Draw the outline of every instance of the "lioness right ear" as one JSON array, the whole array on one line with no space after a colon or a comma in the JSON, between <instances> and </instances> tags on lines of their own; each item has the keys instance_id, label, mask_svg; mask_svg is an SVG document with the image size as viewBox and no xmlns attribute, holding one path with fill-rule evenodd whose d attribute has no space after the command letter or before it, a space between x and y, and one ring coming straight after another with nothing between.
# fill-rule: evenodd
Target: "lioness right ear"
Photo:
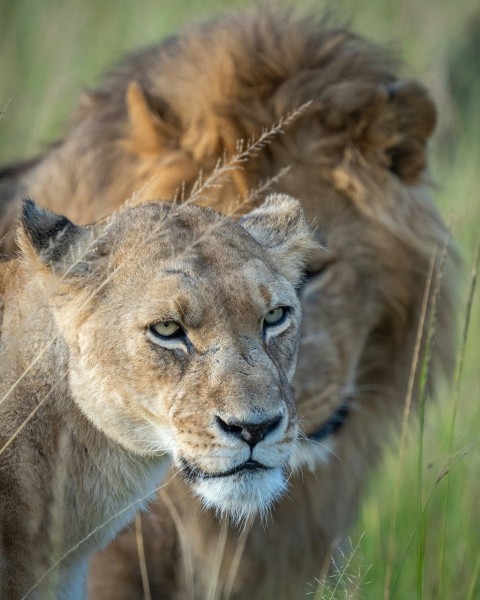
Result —
<instances>
[{"instance_id":1,"label":"lioness right ear","mask_svg":"<svg viewBox=\"0 0 480 600\"><path fill-rule=\"evenodd\" d=\"M296 287L302 277L306 262L313 251L318 250L319 246L315 239L313 230L309 225L299 201L285 194L273 194L268 196L262 205L242 218L240 223L256 241L266 248L278 270Z\"/></svg>"},{"instance_id":2,"label":"lioness right ear","mask_svg":"<svg viewBox=\"0 0 480 600\"><path fill-rule=\"evenodd\" d=\"M40 208L30 199L25 199L22 205L21 224L17 232L17 240L22 256L33 263L40 261L43 265L51 267L61 267L68 252L74 243L78 242L83 233L85 228L74 225L69 219L51 211Z\"/></svg>"}]
</instances>

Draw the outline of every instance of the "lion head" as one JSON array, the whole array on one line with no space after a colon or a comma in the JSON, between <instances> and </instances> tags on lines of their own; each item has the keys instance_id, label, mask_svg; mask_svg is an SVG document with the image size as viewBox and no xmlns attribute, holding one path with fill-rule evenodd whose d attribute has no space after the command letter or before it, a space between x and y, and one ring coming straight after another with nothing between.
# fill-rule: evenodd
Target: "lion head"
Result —
<instances>
[{"instance_id":1,"label":"lion head","mask_svg":"<svg viewBox=\"0 0 480 600\"><path fill-rule=\"evenodd\" d=\"M130 184L140 191L166 196L181 190L227 213L240 213L262 196L266 182L275 191L296 195L316 228L317 239L326 250L311 254L301 292L302 318L299 357L293 383L302 436L290 463L300 471L291 480L290 495L278 504L268 528L253 527L248 535L231 597L292 598L304 593L304 581L312 581L334 546L353 521L367 474L379 459L387 432L399 427L406 404L413 403L431 323L435 319L435 342L431 347L426 389L432 390L441 372L448 373L453 362L454 300L450 261L454 251L446 228L431 199L426 171L427 143L436 122L436 109L425 88L415 81L397 78L395 65L385 52L345 29L326 28L312 20L262 9L223 18L191 29L170 41L132 55L87 97L77 113L77 120L63 152L97 124L96 136L107 139L98 126L117 126L117 152L131 157ZM221 533L213 515L201 511L180 482L174 482L168 492L183 553L192 557L190 567L179 560L174 567L179 598L190 580L200 597L207 592ZM158 565L173 540L161 541L154 530L170 521L171 506L162 497L155 506L149 529L144 532L152 589L159 590L173 577ZM130 568L135 556L124 549L133 534L130 530L94 566L92 590L96 599L110 597L97 576L100 569L106 586L118 592L104 570ZM237 531L228 529L218 587L228 591L237 557ZM216 179L217 161L226 154L228 170ZM261 139L245 153L237 141ZM200 170L207 185L194 186ZM272 130L262 144L261 128Z\"/></svg>"},{"instance_id":2,"label":"lion head","mask_svg":"<svg viewBox=\"0 0 480 600\"><path fill-rule=\"evenodd\" d=\"M61 337L68 347L68 379L72 397L93 425L130 452L145 456L169 454L205 505L240 520L267 509L285 490L286 466L294 449L297 433L296 411L290 384L295 369L301 312L296 290L307 254L315 244L298 202L277 194L236 223L209 209L186 205L151 203L121 211L98 224L82 228L27 201L24 215L25 231L19 236L25 260L38 267L38 257L55 270L53 275L42 270L34 276L46 286L53 276L56 287L49 302Z\"/></svg>"},{"instance_id":3,"label":"lion head","mask_svg":"<svg viewBox=\"0 0 480 600\"><path fill-rule=\"evenodd\" d=\"M309 219L317 225L317 239L324 248L310 255L302 298L304 313L299 364L294 386L304 432L314 434L339 411L352 415L351 407L369 411L373 386L384 387L392 415L399 405L393 398L404 398L423 299L432 263L431 291L440 286L438 339L432 364L448 371L451 360L451 277L439 275L452 251L447 231L430 197L426 172L427 142L436 122L436 109L425 88L415 81L398 79L392 59L380 49L345 29L327 29L286 13L280 17L267 7L199 25L168 41L131 55L80 102L71 132L50 159L53 165L78 155L79 144L89 140L89 150L81 160L98 162L100 153L110 157L102 161L107 170L123 163L121 182L111 187L102 174L76 164L75 173L93 171L87 184L105 191L103 204L71 203L72 212L108 211L110 194L121 192L139 204L146 197L192 196L201 204L212 206L227 214L242 215L264 195L263 186L298 197ZM305 444L302 461L311 464L309 454L324 454L319 445ZM220 156L225 156L226 168L217 168ZM261 130L271 128L271 134L262 139ZM49 172L48 159L40 171Z\"/></svg>"}]
</instances>

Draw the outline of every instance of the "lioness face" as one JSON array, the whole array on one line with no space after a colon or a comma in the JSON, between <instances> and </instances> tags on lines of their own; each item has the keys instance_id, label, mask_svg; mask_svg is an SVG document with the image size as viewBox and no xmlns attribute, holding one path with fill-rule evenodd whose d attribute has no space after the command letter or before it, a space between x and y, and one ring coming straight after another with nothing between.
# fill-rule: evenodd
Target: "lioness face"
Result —
<instances>
[{"instance_id":1,"label":"lioness face","mask_svg":"<svg viewBox=\"0 0 480 600\"><path fill-rule=\"evenodd\" d=\"M52 300L59 328L68 344L70 355L70 384L75 401L98 428L130 451L144 455L168 453L205 503L238 520L265 509L285 490L285 468L296 442L297 422L290 382L294 371L299 333L300 307L294 285L300 276L301 259L297 237L303 236L306 246L312 241L297 201L284 199L268 202L237 224L208 209L175 206L166 203L145 205L121 212L110 221L94 228L93 250L86 250L83 243L79 260L68 271ZM85 228L78 228L80 239Z\"/></svg>"}]
</instances>

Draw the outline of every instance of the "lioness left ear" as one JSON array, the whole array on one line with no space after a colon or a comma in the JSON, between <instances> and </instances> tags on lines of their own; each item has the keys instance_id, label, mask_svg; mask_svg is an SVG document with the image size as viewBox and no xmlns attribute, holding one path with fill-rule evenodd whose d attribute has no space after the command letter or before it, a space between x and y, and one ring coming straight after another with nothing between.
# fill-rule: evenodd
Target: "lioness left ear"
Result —
<instances>
[{"instance_id":1,"label":"lioness left ear","mask_svg":"<svg viewBox=\"0 0 480 600\"><path fill-rule=\"evenodd\" d=\"M84 229L75 225L67 218L51 211L40 208L30 199L25 199L22 205L21 224L17 232L17 242L20 248L22 256L28 260L38 262L39 259L44 265L51 267L60 267L72 245L78 241Z\"/></svg>"},{"instance_id":2,"label":"lioness left ear","mask_svg":"<svg viewBox=\"0 0 480 600\"><path fill-rule=\"evenodd\" d=\"M278 270L295 286L299 283L306 263L310 254L319 247L314 237L314 233L307 221L299 201L287 195L281 194L273 194L268 196L262 205L242 218L240 223L260 244L266 248Z\"/></svg>"}]
</instances>

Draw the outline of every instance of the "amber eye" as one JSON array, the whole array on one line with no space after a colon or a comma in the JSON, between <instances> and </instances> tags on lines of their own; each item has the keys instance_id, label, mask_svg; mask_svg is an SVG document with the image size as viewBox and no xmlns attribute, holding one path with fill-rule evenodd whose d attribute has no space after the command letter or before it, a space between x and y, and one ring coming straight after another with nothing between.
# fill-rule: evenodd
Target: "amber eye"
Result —
<instances>
[{"instance_id":1,"label":"amber eye","mask_svg":"<svg viewBox=\"0 0 480 600\"><path fill-rule=\"evenodd\" d=\"M184 334L183 330L179 324L173 321L166 321L153 324L150 328L153 334L157 335L162 338L170 339L175 338L182 337Z\"/></svg>"},{"instance_id":2,"label":"amber eye","mask_svg":"<svg viewBox=\"0 0 480 600\"><path fill-rule=\"evenodd\" d=\"M271 326L275 326L281 324L285 319L288 313L287 307L279 307L274 309L273 309L266 314L264 318L264 325L268 327Z\"/></svg>"},{"instance_id":3,"label":"amber eye","mask_svg":"<svg viewBox=\"0 0 480 600\"><path fill-rule=\"evenodd\" d=\"M146 332L149 341L159 346L169 350L181 350L188 354L191 347L186 331L180 324L174 321L162 321L149 325Z\"/></svg>"}]
</instances>

